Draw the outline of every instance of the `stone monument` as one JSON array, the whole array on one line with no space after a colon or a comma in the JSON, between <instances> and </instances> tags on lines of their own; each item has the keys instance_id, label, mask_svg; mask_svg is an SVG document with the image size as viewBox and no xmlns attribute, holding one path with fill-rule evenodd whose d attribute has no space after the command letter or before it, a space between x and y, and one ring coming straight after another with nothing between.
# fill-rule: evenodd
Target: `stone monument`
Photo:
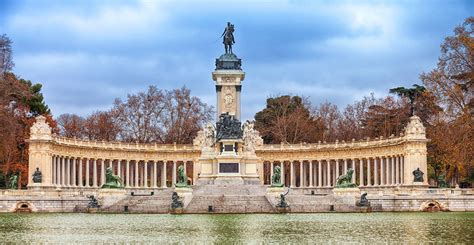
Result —
<instances>
[{"instance_id":1,"label":"stone monument","mask_svg":"<svg viewBox=\"0 0 474 245\"><path fill-rule=\"evenodd\" d=\"M247 123L242 127L241 120L241 106L240 95L245 74L242 70L241 61L233 51L235 26L229 22L226 27L222 35L225 48L225 53L216 59L214 72L212 72L212 79L216 82L217 108L216 122L215 127L209 123L199 132L197 137L193 142L194 146L201 147L201 154L199 161L201 168L197 184L260 184L259 173L257 170L257 166L260 161L255 152L255 147L264 142L258 139L259 135L257 131L253 129L253 124Z\"/></svg>"}]
</instances>

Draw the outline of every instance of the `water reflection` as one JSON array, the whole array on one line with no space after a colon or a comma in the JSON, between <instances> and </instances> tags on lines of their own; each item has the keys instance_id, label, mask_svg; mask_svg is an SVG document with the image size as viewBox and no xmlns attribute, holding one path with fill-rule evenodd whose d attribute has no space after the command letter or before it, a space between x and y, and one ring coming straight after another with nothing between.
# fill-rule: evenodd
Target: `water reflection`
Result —
<instances>
[{"instance_id":1,"label":"water reflection","mask_svg":"<svg viewBox=\"0 0 474 245\"><path fill-rule=\"evenodd\" d=\"M35 242L46 243L110 243L115 242L144 243L148 242L161 243L179 242L190 243L272 243L293 242L297 243L318 242L326 242L345 243L349 242L372 243L394 243L398 242L413 243L428 242L471 243L474 239L474 213L392 213L346 214L339 213L323 214L285 214L209 215L176 215L100 214L58 214L0 214L0 237L4 238L1 242L31 243Z\"/></svg>"}]
</instances>

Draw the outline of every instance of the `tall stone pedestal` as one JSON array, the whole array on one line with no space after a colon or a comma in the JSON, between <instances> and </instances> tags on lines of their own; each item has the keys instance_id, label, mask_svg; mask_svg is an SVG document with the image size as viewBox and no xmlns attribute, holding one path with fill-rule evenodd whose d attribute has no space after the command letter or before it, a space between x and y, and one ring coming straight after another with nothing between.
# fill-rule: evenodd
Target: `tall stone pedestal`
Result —
<instances>
[{"instance_id":1,"label":"tall stone pedestal","mask_svg":"<svg viewBox=\"0 0 474 245\"><path fill-rule=\"evenodd\" d=\"M356 188L335 188L333 189L334 201L334 211L341 212L351 212L358 211L358 207L356 207L356 201L360 199L361 192L359 188L355 187Z\"/></svg>"}]
</instances>

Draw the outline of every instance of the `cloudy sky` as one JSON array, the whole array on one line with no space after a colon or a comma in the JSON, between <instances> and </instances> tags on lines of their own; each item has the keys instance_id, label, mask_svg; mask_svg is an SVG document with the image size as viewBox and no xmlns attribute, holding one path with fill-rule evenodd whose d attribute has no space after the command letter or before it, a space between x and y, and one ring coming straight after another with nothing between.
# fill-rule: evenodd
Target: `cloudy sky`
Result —
<instances>
[{"instance_id":1,"label":"cloudy sky","mask_svg":"<svg viewBox=\"0 0 474 245\"><path fill-rule=\"evenodd\" d=\"M65 113L87 115L93 111L110 108L115 97L125 98L127 94L145 90L150 84L166 89L188 86L192 93L211 105L215 105L214 83L211 78L215 60L224 51L220 36L228 20L236 26L234 52L242 59L246 78L243 83L242 100L243 119L249 119L264 106L267 96L287 94L308 96L315 105L327 100L341 107L373 92L377 96L384 96L389 88L419 83L419 74L435 67L439 53L439 47L445 37L453 34L453 28L474 12L474 1L258 1L125 1L26 1L0 0L0 33L6 33L13 41L15 67L14 72L23 78L42 83L45 99L55 116Z\"/></svg>"}]
</instances>

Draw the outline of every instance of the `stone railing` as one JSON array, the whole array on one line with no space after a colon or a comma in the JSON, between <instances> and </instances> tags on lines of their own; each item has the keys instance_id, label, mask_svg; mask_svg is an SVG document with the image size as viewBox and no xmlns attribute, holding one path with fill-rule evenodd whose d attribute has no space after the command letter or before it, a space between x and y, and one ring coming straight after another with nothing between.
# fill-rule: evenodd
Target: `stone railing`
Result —
<instances>
[{"instance_id":1,"label":"stone railing","mask_svg":"<svg viewBox=\"0 0 474 245\"><path fill-rule=\"evenodd\" d=\"M353 140L349 142L341 141L342 142L337 141L333 143L328 143L324 142L314 143L286 144L283 143L279 144L266 144L256 147L256 151L288 150L292 150L296 151L301 150L324 150L331 149L354 148L382 147L387 146L396 145L406 141L407 140L402 133L399 137L392 136L388 138L384 139L383 137L372 139L368 138L365 140L358 140L360 141Z\"/></svg>"},{"instance_id":2,"label":"stone railing","mask_svg":"<svg viewBox=\"0 0 474 245\"><path fill-rule=\"evenodd\" d=\"M68 138L55 135L52 135L52 141L58 145L70 147L96 148L107 149L119 150L136 151L192 151L201 150L190 144L168 144L146 143L135 143L107 141L94 141L72 138Z\"/></svg>"}]
</instances>

